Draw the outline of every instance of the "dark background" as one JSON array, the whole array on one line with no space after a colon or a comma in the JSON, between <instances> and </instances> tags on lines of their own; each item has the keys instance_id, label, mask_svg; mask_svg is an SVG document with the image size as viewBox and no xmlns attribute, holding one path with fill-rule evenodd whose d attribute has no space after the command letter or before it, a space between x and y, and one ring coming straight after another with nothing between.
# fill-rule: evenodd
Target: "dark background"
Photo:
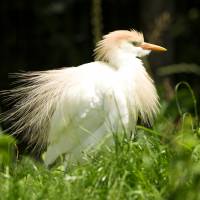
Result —
<instances>
[{"instance_id":1,"label":"dark background","mask_svg":"<svg viewBox=\"0 0 200 200\"><path fill-rule=\"evenodd\" d=\"M1 53L0 66L0 90L11 88L12 79L7 78L9 73L18 72L22 70L28 71L52 69L67 66L76 66L93 60L93 52L95 41L99 40L101 35L117 29L128 29L133 28L143 32L145 37L146 41L161 45L169 50L164 54L152 53L148 60L147 69L154 79L159 90L161 98L167 101L171 101L174 97L174 86L180 81L188 81L193 89L198 100L200 93L199 89L200 85L199 77L200 73L200 14L200 0L153 0L149 1L141 0L44 0L36 0L32 1L22 0L13 1L9 0L1 0L0 5L0 25L1 29L0 46ZM173 64L179 64L173 68L173 73L166 70ZM1 101L1 111L7 109L7 105ZM187 63L186 67L183 63Z\"/></svg>"}]
</instances>

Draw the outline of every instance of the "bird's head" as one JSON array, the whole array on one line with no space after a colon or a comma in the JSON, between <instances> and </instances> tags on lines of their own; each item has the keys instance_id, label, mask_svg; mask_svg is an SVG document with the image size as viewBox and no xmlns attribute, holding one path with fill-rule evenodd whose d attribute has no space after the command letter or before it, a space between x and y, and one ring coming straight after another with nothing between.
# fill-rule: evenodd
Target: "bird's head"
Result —
<instances>
[{"instance_id":1,"label":"bird's head","mask_svg":"<svg viewBox=\"0 0 200 200\"><path fill-rule=\"evenodd\" d=\"M132 54L132 56L138 57L142 57L149 54L152 51L165 51L167 50L163 47L156 45L144 42L144 39L143 34L134 30L126 31L128 30L119 30L111 32L110 33L104 36L102 40L98 42L95 51L94 49L95 56L95 60L103 61L108 62L112 59L118 54L123 52L124 53Z\"/></svg>"}]
</instances>

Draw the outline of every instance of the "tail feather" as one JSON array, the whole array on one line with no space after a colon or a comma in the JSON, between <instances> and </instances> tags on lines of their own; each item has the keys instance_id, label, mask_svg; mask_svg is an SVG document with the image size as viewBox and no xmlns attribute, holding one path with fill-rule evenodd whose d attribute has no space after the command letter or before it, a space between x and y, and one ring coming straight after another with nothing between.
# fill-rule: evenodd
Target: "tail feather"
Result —
<instances>
[{"instance_id":1,"label":"tail feather","mask_svg":"<svg viewBox=\"0 0 200 200\"><path fill-rule=\"evenodd\" d=\"M64 69L35 72L21 73L13 74L18 80L19 86L11 90L6 91L2 92L6 95L6 101L13 103L14 101L14 106L8 111L1 116L1 121L9 121L12 125L6 130L14 134L19 134L23 133L22 136L30 145L34 145L33 149L41 150L45 148L47 144L48 140L48 131L50 123L51 118L56 108L63 91L63 87L65 86L66 82L66 78L65 73L67 70L67 68L62 68Z\"/></svg>"}]
</instances>

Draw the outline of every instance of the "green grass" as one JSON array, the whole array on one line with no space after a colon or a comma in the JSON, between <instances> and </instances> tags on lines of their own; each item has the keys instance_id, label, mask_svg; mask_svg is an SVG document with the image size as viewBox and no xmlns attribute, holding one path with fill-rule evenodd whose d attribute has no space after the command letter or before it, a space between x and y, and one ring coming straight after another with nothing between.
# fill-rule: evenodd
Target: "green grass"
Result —
<instances>
[{"instance_id":1,"label":"green grass","mask_svg":"<svg viewBox=\"0 0 200 200\"><path fill-rule=\"evenodd\" d=\"M175 103L170 105L163 104L161 113L152 129L146 128L142 126L137 126L137 132L133 140L129 140L125 138L117 138L114 146L110 147L102 145L95 153L85 156L85 163L71 166L64 170L64 165L58 165L48 169L41 163L35 161L28 157L24 157L18 161L9 160L4 151L0 151L1 159L0 182L0 199L4 200L7 199L25 199L63 199L72 200L70 199L93 200L103 199L114 200L133 199L156 200L162 199L181 200L193 200L200 199L200 131L196 119L197 115L183 114L178 120L175 118L178 112ZM10 149L8 145L2 145L0 142L0 149ZM13 141L9 143L7 137L7 144L13 147ZM177 113L171 114L169 110L176 110ZM13 156L11 152L6 153ZM170 108L174 106L174 109Z\"/></svg>"}]
</instances>

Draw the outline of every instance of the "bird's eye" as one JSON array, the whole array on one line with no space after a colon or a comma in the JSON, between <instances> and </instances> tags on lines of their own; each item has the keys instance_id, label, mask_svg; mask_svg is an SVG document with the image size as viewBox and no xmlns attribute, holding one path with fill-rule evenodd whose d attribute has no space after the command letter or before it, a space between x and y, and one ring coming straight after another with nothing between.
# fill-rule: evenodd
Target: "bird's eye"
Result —
<instances>
[{"instance_id":1,"label":"bird's eye","mask_svg":"<svg viewBox=\"0 0 200 200\"><path fill-rule=\"evenodd\" d=\"M130 42L135 46L139 46L141 43L142 42L135 41Z\"/></svg>"}]
</instances>

